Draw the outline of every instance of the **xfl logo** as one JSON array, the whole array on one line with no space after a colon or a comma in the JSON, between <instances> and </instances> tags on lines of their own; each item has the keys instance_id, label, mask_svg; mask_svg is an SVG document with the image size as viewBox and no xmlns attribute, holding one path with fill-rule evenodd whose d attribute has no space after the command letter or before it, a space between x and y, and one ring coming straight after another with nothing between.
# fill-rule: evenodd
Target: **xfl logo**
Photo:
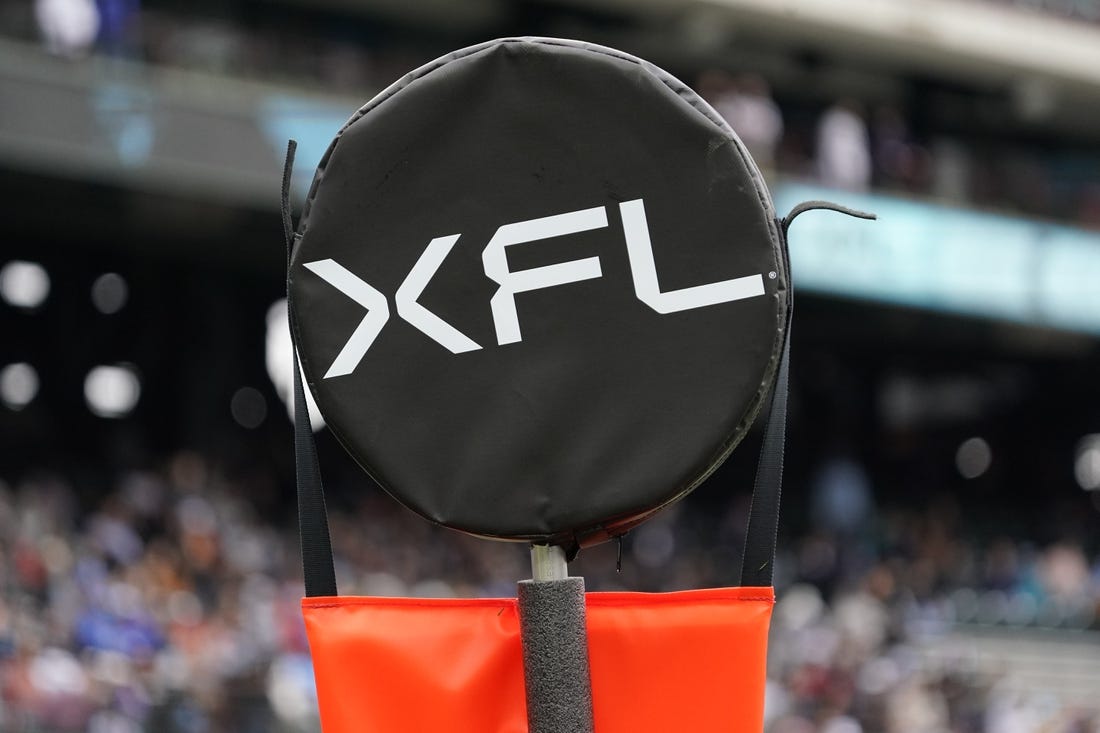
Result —
<instances>
[{"instance_id":1,"label":"xfl logo","mask_svg":"<svg viewBox=\"0 0 1100 733\"><path fill-rule=\"evenodd\" d=\"M506 247L607 227L606 209L600 206L499 226L482 253L485 275L500 286L490 301L498 345L521 342L522 338L514 296L519 293L602 277L600 258L596 256L519 271L508 270ZM665 292L659 287L643 200L637 199L619 204L636 297L661 315L764 295L763 275L757 274ZM477 350L483 347L417 301L462 234L433 238L394 294L397 313L403 319L454 354ZM389 301L385 295L330 258L304 263L305 267L366 309L366 313L326 373L325 379L352 374L390 318Z\"/></svg>"}]
</instances>

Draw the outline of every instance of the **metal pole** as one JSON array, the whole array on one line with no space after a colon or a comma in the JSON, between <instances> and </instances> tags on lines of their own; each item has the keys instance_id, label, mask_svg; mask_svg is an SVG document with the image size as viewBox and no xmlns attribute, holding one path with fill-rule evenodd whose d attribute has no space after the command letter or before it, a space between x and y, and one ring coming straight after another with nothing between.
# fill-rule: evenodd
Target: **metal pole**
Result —
<instances>
[{"instance_id":1,"label":"metal pole","mask_svg":"<svg viewBox=\"0 0 1100 733\"><path fill-rule=\"evenodd\" d=\"M534 582L542 582L562 580L568 578L568 567L564 550L560 546L552 545L541 545L533 544L531 550L532 578Z\"/></svg>"}]
</instances>

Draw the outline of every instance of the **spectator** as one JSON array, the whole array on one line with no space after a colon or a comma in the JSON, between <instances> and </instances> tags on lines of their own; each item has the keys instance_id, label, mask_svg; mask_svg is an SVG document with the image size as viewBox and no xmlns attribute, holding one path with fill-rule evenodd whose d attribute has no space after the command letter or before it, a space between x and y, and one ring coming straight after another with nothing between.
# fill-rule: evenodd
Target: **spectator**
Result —
<instances>
[{"instance_id":1,"label":"spectator","mask_svg":"<svg viewBox=\"0 0 1100 733\"><path fill-rule=\"evenodd\" d=\"M831 106L820 118L817 130L816 164L819 181L824 185L852 191L864 191L869 188L871 180L871 155L868 129L860 113L858 104L852 101L844 101Z\"/></svg>"},{"instance_id":2,"label":"spectator","mask_svg":"<svg viewBox=\"0 0 1100 733\"><path fill-rule=\"evenodd\" d=\"M755 74L742 74L736 77L717 71L711 71L704 74L700 82L701 91L715 109L730 125L743 142L757 164L766 176L773 172L776 160L776 151L783 134L783 120L781 111L771 96L770 88L764 78Z\"/></svg>"}]
</instances>

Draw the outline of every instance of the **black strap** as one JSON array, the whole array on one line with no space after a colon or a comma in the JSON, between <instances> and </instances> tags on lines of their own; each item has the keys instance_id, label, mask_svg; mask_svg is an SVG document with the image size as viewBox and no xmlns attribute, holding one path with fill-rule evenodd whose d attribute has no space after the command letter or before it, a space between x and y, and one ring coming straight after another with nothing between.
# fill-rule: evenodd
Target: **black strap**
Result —
<instances>
[{"instance_id":1,"label":"black strap","mask_svg":"<svg viewBox=\"0 0 1100 733\"><path fill-rule=\"evenodd\" d=\"M753 488L741 575L739 586L767 587L772 585L778 530L784 461L787 416L790 339L793 310L793 287L789 286L787 292L787 309L785 334ZM779 224L782 235L784 261L789 278L791 272L787 242L787 232L794 219L804 212L817 209L825 209L864 219L876 219L875 215L824 201L810 201L797 204Z\"/></svg>"},{"instance_id":2,"label":"black strap","mask_svg":"<svg viewBox=\"0 0 1100 733\"><path fill-rule=\"evenodd\" d=\"M322 482L317 451L309 416L304 387L301 376L294 330L291 325L293 355L294 427L298 510L305 595L309 597L337 595L332 551ZM297 142L289 140L282 181L281 213L287 248L287 271L288 317L290 308L289 287L290 262L295 239L289 203L290 181Z\"/></svg>"},{"instance_id":3,"label":"black strap","mask_svg":"<svg viewBox=\"0 0 1100 733\"><path fill-rule=\"evenodd\" d=\"M771 586L777 539L784 459L787 416L790 327L789 322L779 364L755 477L740 581L738 585L761 587ZM792 304L788 299L788 314Z\"/></svg>"}]
</instances>

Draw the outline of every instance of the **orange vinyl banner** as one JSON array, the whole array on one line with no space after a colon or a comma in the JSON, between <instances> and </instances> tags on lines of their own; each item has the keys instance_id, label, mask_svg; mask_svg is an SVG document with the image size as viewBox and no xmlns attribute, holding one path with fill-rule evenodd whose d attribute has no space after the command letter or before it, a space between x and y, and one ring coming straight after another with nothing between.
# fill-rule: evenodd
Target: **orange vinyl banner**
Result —
<instances>
[{"instance_id":1,"label":"orange vinyl banner","mask_svg":"<svg viewBox=\"0 0 1100 733\"><path fill-rule=\"evenodd\" d=\"M323 733L527 733L527 725L519 615L516 599L425 599L340 596L304 598L302 604L315 671ZM737 587L655 594L628 592L589 593L586 600L595 733L687 733L695 731L742 733L762 731L767 637L774 595L771 587Z\"/></svg>"}]
</instances>

